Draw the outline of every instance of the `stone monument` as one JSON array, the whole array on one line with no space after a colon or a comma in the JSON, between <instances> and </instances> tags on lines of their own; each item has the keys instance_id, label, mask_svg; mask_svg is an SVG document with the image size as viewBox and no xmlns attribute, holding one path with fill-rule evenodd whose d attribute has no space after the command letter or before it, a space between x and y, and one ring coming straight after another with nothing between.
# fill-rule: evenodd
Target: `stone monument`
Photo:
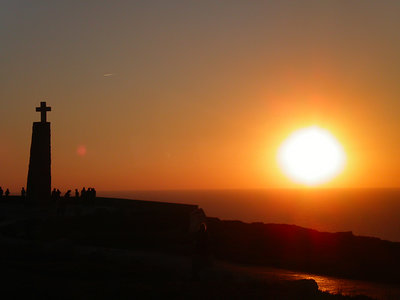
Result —
<instances>
[{"instance_id":1,"label":"stone monument","mask_svg":"<svg viewBox=\"0 0 400 300\"><path fill-rule=\"evenodd\" d=\"M51 154L50 131L50 122L47 122L47 112L51 111L51 107L47 107L45 102L41 102L40 107L35 108L37 112L41 112L41 122L33 122L32 137L27 185L27 199L28 203L37 204L46 204L50 203L51 187Z\"/></svg>"}]
</instances>

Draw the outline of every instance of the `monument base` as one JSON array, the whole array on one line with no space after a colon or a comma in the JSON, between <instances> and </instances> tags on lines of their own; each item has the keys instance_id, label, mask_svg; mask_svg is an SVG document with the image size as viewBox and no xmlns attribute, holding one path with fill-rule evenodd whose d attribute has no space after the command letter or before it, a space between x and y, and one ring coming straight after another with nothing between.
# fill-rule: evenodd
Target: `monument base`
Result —
<instances>
[{"instance_id":1,"label":"monument base","mask_svg":"<svg viewBox=\"0 0 400 300\"><path fill-rule=\"evenodd\" d=\"M27 185L27 202L34 204L46 204L50 203L51 197L51 161L50 126L50 122L33 122L32 137Z\"/></svg>"}]
</instances>

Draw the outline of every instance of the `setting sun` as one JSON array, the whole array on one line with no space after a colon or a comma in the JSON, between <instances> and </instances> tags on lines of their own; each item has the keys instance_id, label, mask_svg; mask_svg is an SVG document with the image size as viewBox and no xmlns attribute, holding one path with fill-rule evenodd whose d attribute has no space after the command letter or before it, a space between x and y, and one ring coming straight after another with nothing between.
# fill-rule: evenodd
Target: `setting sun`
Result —
<instances>
[{"instance_id":1,"label":"setting sun","mask_svg":"<svg viewBox=\"0 0 400 300\"><path fill-rule=\"evenodd\" d=\"M316 185L326 182L331 179L342 171L344 167L346 158L343 148L333 135L328 131L316 126L312 126L293 132L283 143L278 152L278 161L280 166L285 174L294 181L300 183L308 185Z\"/></svg>"}]
</instances>

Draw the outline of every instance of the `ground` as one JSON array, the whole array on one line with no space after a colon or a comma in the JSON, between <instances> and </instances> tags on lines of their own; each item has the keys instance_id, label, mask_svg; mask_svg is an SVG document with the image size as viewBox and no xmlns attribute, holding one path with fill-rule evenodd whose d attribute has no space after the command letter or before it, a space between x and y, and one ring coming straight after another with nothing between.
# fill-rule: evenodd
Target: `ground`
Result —
<instances>
[{"instance_id":1,"label":"ground","mask_svg":"<svg viewBox=\"0 0 400 300\"><path fill-rule=\"evenodd\" d=\"M159 204L150 204L151 208L136 201L136 208L128 209L129 204L125 202L115 206L103 203L99 206L89 203L76 203L69 205L63 214L59 215L57 207L37 208L18 203L2 202L0 206L0 266L3 277L1 282L3 295L8 299L147 299L164 298L185 299L352 299L338 295L332 295L319 291L316 283L312 280L289 280L267 279L248 272L242 272L237 268L227 268L225 263L210 254L204 263L198 277L194 278L192 270L193 252L193 242L189 232L182 230L184 225L189 227L189 221L185 216L188 206L179 208L169 205L167 209L159 209ZM369 299L363 296L358 299Z\"/></svg>"}]
</instances>

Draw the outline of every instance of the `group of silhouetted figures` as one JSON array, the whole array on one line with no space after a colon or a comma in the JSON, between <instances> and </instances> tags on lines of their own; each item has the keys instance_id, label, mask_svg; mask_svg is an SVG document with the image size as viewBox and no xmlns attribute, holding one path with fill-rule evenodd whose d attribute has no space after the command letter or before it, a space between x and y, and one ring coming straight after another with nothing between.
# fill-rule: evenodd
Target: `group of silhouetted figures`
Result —
<instances>
[{"instance_id":1,"label":"group of silhouetted figures","mask_svg":"<svg viewBox=\"0 0 400 300\"><path fill-rule=\"evenodd\" d=\"M3 198L4 195L5 199L6 197L7 199L10 194L10 192L8 188L7 188L5 192L4 191L0 186L0 198Z\"/></svg>"},{"instance_id":2,"label":"group of silhouetted figures","mask_svg":"<svg viewBox=\"0 0 400 300\"><path fill-rule=\"evenodd\" d=\"M0 189L0 199L3 199L3 197L7 199L10 195L10 190L8 188L4 191L1 186ZM21 192L21 198L24 199L25 199L26 195L26 191L25 191L24 187L22 187Z\"/></svg>"},{"instance_id":3,"label":"group of silhouetted figures","mask_svg":"<svg viewBox=\"0 0 400 300\"><path fill-rule=\"evenodd\" d=\"M84 200L94 200L96 197L96 192L95 188L89 188L86 190L84 186L81 191L80 193L77 188L76 190L75 188L75 198L78 199L78 198ZM51 194L51 199L54 201L61 199L61 191L58 189L54 188ZM4 191L1 186L0 189L0 199L6 198L7 199L10 195L10 191L8 188ZM26 197L26 191L24 187L22 187L20 195L21 199L25 199ZM64 199L72 198L71 197L71 190L68 190L64 195Z\"/></svg>"},{"instance_id":4,"label":"group of silhouetted figures","mask_svg":"<svg viewBox=\"0 0 400 300\"><path fill-rule=\"evenodd\" d=\"M78 189L75 189L75 199L90 200L94 200L96 197L96 192L95 188L91 188L85 189L87 188L83 187L80 193ZM61 190L57 189L54 188L51 194L51 199L54 201L61 199ZM71 196L72 191L68 190L64 195L64 199L68 199L72 197Z\"/></svg>"},{"instance_id":5,"label":"group of silhouetted figures","mask_svg":"<svg viewBox=\"0 0 400 300\"><path fill-rule=\"evenodd\" d=\"M75 197L70 196L72 192L73 191L69 190L65 193L63 197L61 197L61 191L58 189L53 189L51 196L52 201L55 203L57 210L57 215L60 216L64 216L66 213L66 208L67 206L70 202L79 201L90 203L96 198L96 190L93 188L88 188L87 191L85 187L83 187L80 193L77 188L76 190L75 188Z\"/></svg>"}]
</instances>

